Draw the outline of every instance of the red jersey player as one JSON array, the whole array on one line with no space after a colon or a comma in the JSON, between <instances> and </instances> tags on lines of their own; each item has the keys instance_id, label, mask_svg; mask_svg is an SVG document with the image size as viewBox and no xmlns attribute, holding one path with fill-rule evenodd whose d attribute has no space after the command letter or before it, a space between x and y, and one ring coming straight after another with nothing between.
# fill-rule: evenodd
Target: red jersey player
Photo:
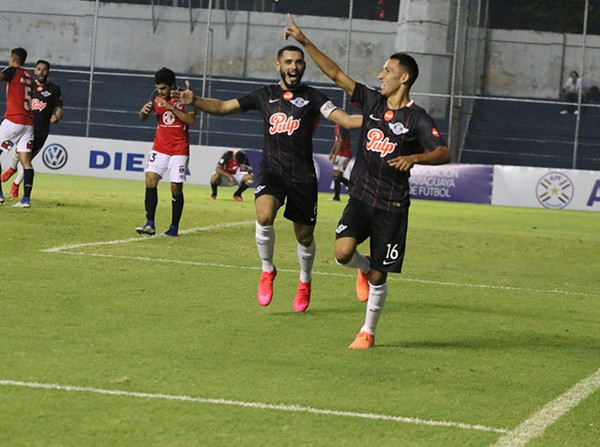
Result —
<instances>
[{"instance_id":1,"label":"red jersey player","mask_svg":"<svg viewBox=\"0 0 600 447\"><path fill-rule=\"evenodd\" d=\"M218 186L239 186L233 195L234 200L244 201L242 194L247 188L253 184L254 178L248 158L245 152L241 150L227 150L221 157L210 180L212 191L210 198L212 200L216 199Z\"/></svg>"},{"instance_id":2,"label":"red jersey player","mask_svg":"<svg viewBox=\"0 0 600 447\"><path fill-rule=\"evenodd\" d=\"M188 130L195 120L195 109L183 106L179 100L172 97L171 93L177 89L174 71L164 67L155 73L155 83L157 95L143 106L138 114L141 121L146 121L154 110L158 123L153 146L148 156L145 171L145 209L147 221L143 226L136 228L137 233L151 235L156 234L155 225L155 216L158 200L157 187L158 183L166 174L171 182L172 202L172 219L169 229L162 235L174 237L178 235L178 228L184 204L183 187L186 177L189 155L189 137Z\"/></svg>"},{"instance_id":3,"label":"red jersey player","mask_svg":"<svg viewBox=\"0 0 600 447\"><path fill-rule=\"evenodd\" d=\"M29 71L22 67L27 57L27 51L22 48L13 48L11 52L9 66L0 73L0 81L7 81L7 103L4 119L0 125L0 154L4 151L10 151L14 145L24 169L25 184L24 189L24 195L21 201L13 206L30 208L30 198L33 182L34 172L31 162L31 153L34 136L33 116L30 103L33 84L33 80ZM0 188L0 204L4 202L4 197Z\"/></svg>"},{"instance_id":4,"label":"red jersey player","mask_svg":"<svg viewBox=\"0 0 600 447\"><path fill-rule=\"evenodd\" d=\"M352 156L352 152L350 142L350 135L349 131L338 124L334 129L335 140L330 152L329 157L333 164L334 197L329 199L331 201L340 201L340 195L341 183L348 187L348 180L343 175L347 167Z\"/></svg>"}]
</instances>

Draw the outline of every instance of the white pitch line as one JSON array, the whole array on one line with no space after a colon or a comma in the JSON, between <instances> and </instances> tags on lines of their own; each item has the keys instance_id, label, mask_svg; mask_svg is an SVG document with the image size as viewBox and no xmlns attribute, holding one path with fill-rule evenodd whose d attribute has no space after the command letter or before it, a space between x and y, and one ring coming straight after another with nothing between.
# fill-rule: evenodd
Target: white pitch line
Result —
<instances>
[{"instance_id":1,"label":"white pitch line","mask_svg":"<svg viewBox=\"0 0 600 447\"><path fill-rule=\"evenodd\" d=\"M513 430L500 438L492 447L517 447L526 445L529 441L542 435L548 427L600 388L600 368L597 371L585 379L579 382L566 392L547 404L540 410Z\"/></svg>"},{"instance_id":2,"label":"white pitch line","mask_svg":"<svg viewBox=\"0 0 600 447\"><path fill-rule=\"evenodd\" d=\"M158 393L150 393L103 389L88 387L8 380L0 380L0 385L7 386L90 393L117 396L168 400L243 407L291 412L311 413L312 414L358 418L399 422L418 425L460 428L459 429L501 433L509 433L508 429L491 427L477 424L476 425L447 421L428 420L419 418L396 416L372 413L363 413L322 409L297 405L272 404L266 403L241 401L222 399L194 397L183 395L173 395Z\"/></svg>"},{"instance_id":3,"label":"white pitch line","mask_svg":"<svg viewBox=\"0 0 600 447\"><path fill-rule=\"evenodd\" d=\"M84 252L66 251L76 248L91 246L106 245L131 242L143 240L148 240L151 238L131 238L121 240L102 242L97 242L56 247L40 250L43 252L98 257L166 263L170 263L182 265L191 265L209 267L227 268L241 270L262 270L257 266L253 267L247 266L233 265L195 261L186 261L175 259L155 258L140 256L133 256L106 254ZM467 283L459 283L391 276L387 280L394 281L411 282L424 284L457 287L512 291L575 296L594 296L583 292L572 292L559 289L536 289L517 287ZM313 271L312 274L316 275L355 278L354 274ZM296 273L298 270L277 268L279 272ZM193 230L186 230L190 232Z\"/></svg>"},{"instance_id":4,"label":"white pitch line","mask_svg":"<svg viewBox=\"0 0 600 447\"><path fill-rule=\"evenodd\" d=\"M152 240L155 238L151 236L139 236L125 239L108 241L100 241L87 243L73 244L49 248L40 250L43 252L62 252L65 250L94 246L109 245L124 244L126 243ZM237 222L233 222L203 227L198 227L185 230L179 231L180 235L198 232L201 231L208 231L218 229L245 225L254 224L254 221L241 221Z\"/></svg>"}]
</instances>

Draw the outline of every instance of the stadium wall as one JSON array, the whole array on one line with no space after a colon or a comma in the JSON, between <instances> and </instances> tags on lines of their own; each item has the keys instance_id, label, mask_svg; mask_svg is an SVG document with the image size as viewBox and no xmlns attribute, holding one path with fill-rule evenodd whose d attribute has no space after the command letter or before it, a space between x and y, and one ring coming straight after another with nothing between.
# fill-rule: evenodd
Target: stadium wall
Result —
<instances>
[{"instance_id":1,"label":"stadium wall","mask_svg":"<svg viewBox=\"0 0 600 447\"><path fill-rule=\"evenodd\" d=\"M449 164L441 166L415 166L411 172L411 196L415 199L478 203L498 205L593 211L600 211L600 172L563 169L553 169L482 165ZM34 167L38 172L144 181L145 158L151 146L149 142L143 142L51 135L40 155L34 161ZM230 147L204 146L192 145L187 182L191 184L207 185L220 157ZM319 181L319 192L332 192L332 165L326 154L314 154L314 161ZM245 148L254 171L258 174L262 151Z\"/></svg>"},{"instance_id":2,"label":"stadium wall","mask_svg":"<svg viewBox=\"0 0 600 447\"><path fill-rule=\"evenodd\" d=\"M95 2L75 0L20 0L0 3L0 39L7 58L9 48L23 45L30 53L30 59L47 59L57 66L95 67L106 69L154 71L161 66L168 66L181 74L203 74L206 49L208 11L201 9L193 9L191 23L189 9L156 5L154 22L150 6L101 2L96 27L94 22ZM586 36L586 71L580 67L583 36L578 35L527 31L489 29L485 38L485 68L481 82L481 93L486 95L543 98L556 98L568 72L574 69L584 72L584 85L600 84L600 36ZM211 14L213 48L209 55L212 61L211 75L272 79L274 54L285 42L280 36L287 19L284 14L213 10ZM421 46L415 33L414 42L398 23L353 19L349 71L358 81L376 85L376 76L387 57L394 51L414 51L426 67L429 56L436 58L431 63L438 73L450 70L451 51L441 49L452 47L452 32L435 37L442 42L436 52ZM348 38L348 20L327 17L299 16L297 21L328 55L341 64L345 63ZM416 92L449 94L448 72L429 77L424 74L415 87ZM329 82L310 62L305 76L308 81ZM451 5L448 1L448 11L437 12L450 26L453 22ZM94 48L95 60L90 60ZM93 46L95 31L98 36ZM443 2L437 2L437 11Z\"/></svg>"}]
</instances>

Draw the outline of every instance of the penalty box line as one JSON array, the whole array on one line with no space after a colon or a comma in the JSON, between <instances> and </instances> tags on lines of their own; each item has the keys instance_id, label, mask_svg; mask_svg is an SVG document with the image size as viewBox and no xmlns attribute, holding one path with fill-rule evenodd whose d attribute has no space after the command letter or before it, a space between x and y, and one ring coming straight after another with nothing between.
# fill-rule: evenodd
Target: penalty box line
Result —
<instances>
[{"instance_id":1,"label":"penalty box line","mask_svg":"<svg viewBox=\"0 0 600 447\"><path fill-rule=\"evenodd\" d=\"M159 393L150 393L105 389L67 385L9 380L0 380L0 386L15 387L87 393L116 396L166 400L218 405L224 405L260 409L344 417L398 422L436 427L445 427L506 434L510 431L504 428L489 427L484 425L432 420L409 417L396 416L373 413L365 413L325 409L296 405L275 404L256 402L211 398L194 397L185 395L174 395Z\"/></svg>"},{"instance_id":2,"label":"penalty box line","mask_svg":"<svg viewBox=\"0 0 600 447\"><path fill-rule=\"evenodd\" d=\"M72 250L89 247L108 245L117 245L152 240L157 237L140 236L125 239L64 245L40 250L40 252L112 258L188 265L249 270L260 270L260 267L253 267L193 261L186 261L174 259L154 258L142 256L134 256L116 255L74 251ZM430 285L498 290L502 290L514 292L527 292L576 296L594 296L584 292L572 292L559 289L535 289L519 287L468 283L460 283L445 281L425 280L414 278L390 276L388 280L394 281L411 282ZM179 231L181 235L232 227L254 224L256 221L240 221L195 228ZM354 274L313 271L314 275L346 277L355 278ZM286 269L277 269L283 273L296 273L296 270Z\"/></svg>"},{"instance_id":3,"label":"penalty box line","mask_svg":"<svg viewBox=\"0 0 600 447\"><path fill-rule=\"evenodd\" d=\"M500 438L492 447L519 447L524 446L532 440L541 436L546 430L551 425L588 397L600 389L600 368L595 373L580 381L564 393L548 403L541 409L514 429Z\"/></svg>"}]
</instances>

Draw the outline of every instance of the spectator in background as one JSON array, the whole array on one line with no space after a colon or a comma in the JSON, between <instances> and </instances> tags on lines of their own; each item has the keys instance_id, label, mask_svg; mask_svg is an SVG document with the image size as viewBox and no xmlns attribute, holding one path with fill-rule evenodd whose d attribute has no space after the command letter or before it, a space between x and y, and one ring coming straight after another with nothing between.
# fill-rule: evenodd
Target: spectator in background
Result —
<instances>
[{"instance_id":1,"label":"spectator in background","mask_svg":"<svg viewBox=\"0 0 600 447\"><path fill-rule=\"evenodd\" d=\"M576 71L572 71L566 81L562 91L563 95L563 100L569 102L573 103L577 103L578 101L579 92L582 88L582 84L581 79ZM576 106L569 106L560 112L560 114L566 115L571 113L576 114L578 113Z\"/></svg>"},{"instance_id":2,"label":"spectator in background","mask_svg":"<svg viewBox=\"0 0 600 447\"><path fill-rule=\"evenodd\" d=\"M352 152L350 144L350 135L349 131L338 124L334 129L335 140L330 152L329 158L333 165L334 197L329 199L329 201L340 201L340 191L342 182L347 188L349 181L343 175L347 167L352 156Z\"/></svg>"},{"instance_id":3,"label":"spectator in background","mask_svg":"<svg viewBox=\"0 0 600 447\"><path fill-rule=\"evenodd\" d=\"M253 183L254 179L249 161L246 153L242 150L227 150L221 157L210 179L210 183L212 190L210 198L212 200L216 199L218 186L238 186L233 195L234 200L243 201L242 193Z\"/></svg>"}]
</instances>

